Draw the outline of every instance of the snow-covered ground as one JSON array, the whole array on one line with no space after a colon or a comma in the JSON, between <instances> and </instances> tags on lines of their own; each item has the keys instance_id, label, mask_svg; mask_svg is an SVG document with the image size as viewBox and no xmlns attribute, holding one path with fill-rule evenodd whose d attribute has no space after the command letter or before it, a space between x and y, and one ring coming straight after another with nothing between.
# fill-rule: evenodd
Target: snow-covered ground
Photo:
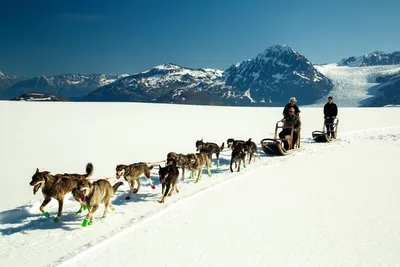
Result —
<instances>
[{"instance_id":1,"label":"snow-covered ground","mask_svg":"<svg viewBox=\"0 0 400 267\"><path fill-rule=\"evenodd\" d=\"M339 136L343 141L331 144L315 144L310 139L312 130L322 130L322 108L302 108L302 151L288 157L272 157L263 155L238 173L228 171L230 155L229 149L222 151L221 168L213 167L211 179L204 172L203 179L196 185L189 179L179 184L180 193L168 198L165 204L157 203L161 192L156 173L151 176L157 187L153 191L143 177L141 191L127 203L124 199L129 187L124 183L112 201L116 208L103 222L99 219L103 210L102 205L95 216L95 224L83 229L81 223L85 214L75 215L78 205L69 194L64 206L64 215L58 224L40 214L39 207L43 198L41 194L33 195L29 183L36 168L54 173L73 172L83 173L87 162L93 162L95 178L114 176L116 164L163 160L170 151L186 153L195 151L194 141L202 139L220 144L229 138L246 139L251 138L258 143L262 138L272 137L275 123L281 118L282 108L249 108L127 103L48 103L0 102L0 162L3 179L3 191L0 195L0 266L111 266L123 264L151 266L351 266L396 266L400 260L397 244L400 240L400 182L394 167L400 155L400 110L396 108L339 108ZM58 205L53 199L46 209L54 217ZM110 179L112 185L118 180Z\"/></svg>"},{"instance_id":2,"label":"snow-covered ground","mask_svg":"<svg viewBox=\"0 0 400 267\"><path fill-rule=\"evenodd\" d=\"M394 65L373 66L361 67L357 67L337 66L337 64L328 64L326 65L314 66L332 81L334 86L332 91L328 94L333 96L335 102L340 103L340 106L345 107L356 107L361 105L366 100L375 96L376 91L373 86L378 84L375 79L380 76L388 75L400 72L400 65ZM326 103L328 95L326 95L318 101L313 106L319 106Z\"/></svg>"}]
</instances>

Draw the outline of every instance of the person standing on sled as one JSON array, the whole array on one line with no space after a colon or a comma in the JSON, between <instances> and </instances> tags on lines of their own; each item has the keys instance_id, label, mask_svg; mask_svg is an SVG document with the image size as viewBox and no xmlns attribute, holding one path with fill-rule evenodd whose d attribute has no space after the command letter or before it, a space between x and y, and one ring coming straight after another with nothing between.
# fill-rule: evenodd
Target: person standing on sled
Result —
<instances>
[{"instance_id":1,"label":"person standing on sled","mask_svg":"<svg viewBox=\"0 0 400 267\"><path fill-rule=\"evenodd\" d=\"M299 117L300 115L300 110L298 106L296 104L297 101L295 97L291 97L290 100L290 101L284 108L283 112L283 116L285 117L289 115L289 110L290 108L294 108L295 110L295 115Z\"/></svg>"},{"instance_id":2,"label":"person standing on sled","mask_svg":"<svg viewBox=\"0 0 400 267\"><path fill-rule=\"evenodd\" d=\"M338 112L337 104L333 103L333 97L331 96L328 97L328 102L325 104L324 109L324 116L327 133L328 138L335 138L333 130L334 130L334 126L333 124Z\"/></svg>"},{"instance_id":3,"label":"person standing on sled","mask_svg":"<svg viewBox=\"0 0 400 267\"><path fill-rule=\"evenodd\" d=\"M289 115L284 117L281 121L284 122L283 128L281 132L280 131L279 136L282 140L287 135L291 135L291 130L292 124L294 129L293 133L293 137L292 148L294 148L294 144L296 144L298 137L301 125L300 117L296 115L295 114L295 108L291 107L288 112ZM285 150L289 150L289 144L287 140L283 141Z\"/></svg>"}]
</instances>

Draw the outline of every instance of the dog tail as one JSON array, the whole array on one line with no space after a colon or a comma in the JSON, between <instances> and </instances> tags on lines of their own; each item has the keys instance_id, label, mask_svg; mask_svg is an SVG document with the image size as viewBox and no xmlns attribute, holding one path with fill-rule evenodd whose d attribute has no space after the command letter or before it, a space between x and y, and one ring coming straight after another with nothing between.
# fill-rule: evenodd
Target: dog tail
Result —
<instances>
[{"instance_id":1,"label":"dog tail","mask_svg":"<svg viewBox=\"0 0 400 267\"><path fill-rule=\"evenodd\" d=\"M219 151L222 151L224 148L224 141L219 149Z\"/></svg>"},{"instance_id":2,"label":"dog tail","mask_svg":"<svg viewBox=\"0 0 400 267\"><path fill-rule=\"evenodd\" d=\"M115 193L120 186L123 185L123 182L117 182L117 183L113 185L113 189L114 195Z\"/></svg>"},{"instance_id":3,"label":"dog tail","mask_svg":"<svg viewBox=\"0 0 400 267\"><path fill-rule=\"evenodd\" d=\"M93 173L94 168L92 163L88 163L86 167L86 174L84 175L86 178L92 175Z\"/></svg>"}]
</instances>

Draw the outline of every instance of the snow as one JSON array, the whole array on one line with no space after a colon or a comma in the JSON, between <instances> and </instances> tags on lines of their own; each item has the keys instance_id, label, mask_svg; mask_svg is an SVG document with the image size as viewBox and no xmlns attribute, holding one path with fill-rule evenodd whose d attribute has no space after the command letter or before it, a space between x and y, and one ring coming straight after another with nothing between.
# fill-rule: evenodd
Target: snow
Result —
<instances>
[{"instance_id":1,"label":"snow","mask_svg":"<svg viewBox=\"0 0 400 267\"><path fill-rule=\"evenodd\" d=\"M103 205L95 215L95 224L83 229L80 224L86 214L75 215L78 205L69 194L66 198L62 221L56 224L40 215L39 206L43 198L39 191L35 196L29 183L36 168L53 172L83 172L87 161L94 164L93 178L114 176L116 164L163 160L170 151L185 153L195 152L195 141L202 139L220 144L229 138L242 139L252 138L257 144L262 138L272 137L275 124L281 117L282 108L262 108L195 106L158 104L124 103L20 102L4 101L0 103L0 124L2 128L0 158L4 189L0 197L0 266L115 266L123 264L151 266L363 266L395 266L400 260L398 253L400 210L399 180L397 172L391 171L400 155L400 120L397 108L339 108L339 136L344 141L330 144L316 144L310 141L311 131L322 129L322 108L302 107L302 151L288 157L270 157L263 154L239 173L229 172L230 149L223 150L219 170L214 165L210 179L204 172L202 180L196 185L191 179L179 183L180 193L167 198L166 204L159 204L160 188L156 173L151 176L157 187L154 191L143 177L140 192L128 203L124 199L129 187L126 183L118 190L112 201L116 208L104 221L100 221ZM205 117L207 125L179 131L193 122L204 122ZM58 206L53 199L46 209L53 217ZM118 180L110 179L112 185ZM141 119L136 114L145 114Z\"/></svg>"},{"instance_id":2,"label":"snow","mask_svg":"<svg viewBox=\"0 0 400 267\"><path fill-rule=\"evenodd\" d=\"M27 101L47 101L52 100L52 97L39 98L33 97L29 97L29 98L25 100Z\"/></svg>"},{"instance_id":3,"label":"snow","mask_svg":"<svg viewBox=\"0 0 400 267\"><path fill-rule=\"evenodd\" d=\"M310 80L310 79L302 74L298 73L297 71L293 71L293 75L294 74L300 77L300 78Z\"/></svg>"},{"instance_id":4,"label":"snow","mask_svg":"<svg viewBox=\"0 0 400 267\"><path fill-rule=\"evenodd\" d=\"M315 66L320 72L333 81L333 90L319 100L314 106L319 106L326 103L328 95L332 95L335 102L340 103L340 106L345 107L351 107L360 106L362 102L374 97L377 87L372 86L377 85L376 80L377 77L387 75L394 74L400 71L400 65L385 65L377 66L357 67L337 66L337 64L326 64L328 65Z\"/></svg>"},{"instance_id":5,"label":"snow","mask_svg":"<svg viewBox=\"0 0 400 267\"><path fill-rule=\"evenodd\" d=\"M257 102L255 101L254 100L251 96L251 94L250 89L249 89L245 91L244 96L248 98L249 98L249 100L253 103Z\"/></svg>"},{"instance_id":6,"label":"snow","mask_svg":"<svg viewBox=\"0 0 400 267\"><path fill-rule=\"evenodd\" d=\"M0 76L5 76L1 71L0 72Z\"/></svg>"},{"instance_id":7,"label":"snow","mask_svg":"<svg viewBox=\"0 0 400 267\"><path fill-rule=\"evenodd\" d=\"M122 81L123 84L129 83L132 81L137 81L145 85L151 89L155 89L154 87L166 86L170 83L179 82L184 82L188 83L187 87L193 87L197 86L201 82L209 82L214 80L217 78L222 76L223 71L214 69L190 69L181 67L177 65L171 64L163 64L155 67L151 70L164 71L168 71L166 73L162 73L154 74L150 76L144 75L143 77L133 78L127 78ZM189 76L191 78L189 80L185 81L181 78L185 76ZM142 75L150 72L150 70L136 74L138 75Z\"/></svg>"}]
</instances>

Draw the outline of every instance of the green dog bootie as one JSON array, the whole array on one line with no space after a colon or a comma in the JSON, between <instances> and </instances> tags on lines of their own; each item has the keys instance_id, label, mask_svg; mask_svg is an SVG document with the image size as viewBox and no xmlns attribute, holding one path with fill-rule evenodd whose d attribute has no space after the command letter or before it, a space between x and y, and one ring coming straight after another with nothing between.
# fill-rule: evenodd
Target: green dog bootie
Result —
<instances>
[{"instance_id":1,"label":"green dog bootie","mask_svg":"<svg viewBox=\"0 0 400 267\"><path fill-rule=\"evenodd\" d=\"M83 210L87 210L87 207L84 203L83 206Z\"/></svg>"},{"instance_id":2,"label":"green dog bootie","mask_svg":"<svg viewBox=\"0 0 400 267\"><path fill-rule=\"evenodd\" d=\"M212 175L213 174L209 173L208 176L211 177Z\"/></svg>"},{"instance_id":3,"label":"green dog bootie","mask_svg":"<svg viewBox=\"0 0 400 267\"><path fill-rule=\"evenodd\" d=\"M243 167L246 168L246 165L244 163Z\"/></svg>"},{"instance_id":4,"label":"green dog bootie","mask_svg":"<svg viewBox=\"0 0 400 267\"><path fill-rule=\"evenodd\" d=\"M48 212L44 212L43 215L47 218L51 217L50 216Z\"/></svg>"},{"instance_id":5,"label":"green dog bootie","mask_svg":"<svg viewBox=\"0 0 400 267\"><path fill-rule=\"evenodd\" d=\"M57 223L61 222L60 221L60 217L56 217L55 219L54 217L54 222Z\"/></svg>"},{"instance_id":6,"label":"green dog bootie","mask_svg":"<svg viewBox=\"0 0 400 267\"><path fill-rule=\"evenodd\" d=\"M86 227L87 226L89 221L86 219L82 222L82 227Z\"/></svg>"},{"instance_id":7,"label":"green dog bootie","mask_svg":"<svg viewBox=\"0 0 400 267\"><path fill-rule=\"evenodd\" d=\"M83 212L82 211L81 209L76 212L75 213L75 214L79 214Z\"/></svg>"},{"instance_id":8,"label":"green dog bootie","mask_svg":"<svg viewBox=\"0 0 400 267\"><path fill-rule=\"evenodd\" d=\"M115 211L115 207L111 207L111 210L114 211Z\"/></svg>"},{"instance_id":9,"label":"green dog bootie","mask_svg":"<svg viewBox=\"0 0 400 267\"><path fill-rule=\"evenodd\" d=\"M102 215L101 220L103 220L107 217L103 216Z\"/></svg>"},{"instance_id":10,"label":"green dog bootie","mask_svg":"<svg viewBox=\"0 0 400 267\"><path fill-rule=\"evenodd\" d=\"M88 224L90 227L93 223L93 221L91 219Z\"/></svg>"}]
</instances>

